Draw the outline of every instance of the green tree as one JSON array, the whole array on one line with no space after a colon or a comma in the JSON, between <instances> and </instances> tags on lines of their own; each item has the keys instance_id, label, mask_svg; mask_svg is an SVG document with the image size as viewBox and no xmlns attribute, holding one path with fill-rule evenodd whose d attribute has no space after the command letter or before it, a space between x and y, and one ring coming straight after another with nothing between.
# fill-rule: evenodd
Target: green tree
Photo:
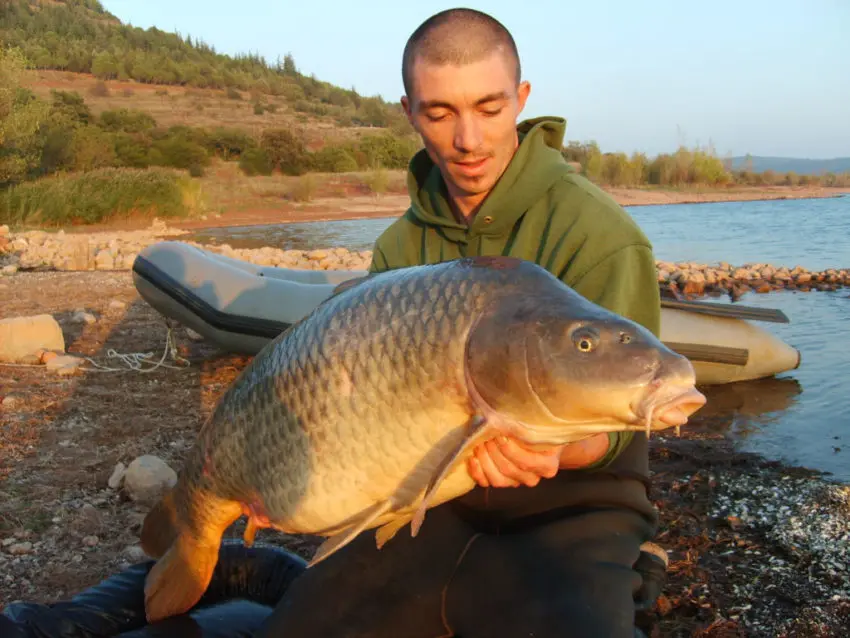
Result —
<instances>
[{"instance_id":1,"label":"green tree","mask_svg":"<svg viewBox=\"0 0 850 638\"><path fill-rule=\"evenodd\" d=\"M22 180L39 166L43 141L38 132L49 116L49 105L36 99L28 92L21 90L21 79L28 62L19 48L0 49L0 184L14 183Z\"/></svg>"}]
</instances>

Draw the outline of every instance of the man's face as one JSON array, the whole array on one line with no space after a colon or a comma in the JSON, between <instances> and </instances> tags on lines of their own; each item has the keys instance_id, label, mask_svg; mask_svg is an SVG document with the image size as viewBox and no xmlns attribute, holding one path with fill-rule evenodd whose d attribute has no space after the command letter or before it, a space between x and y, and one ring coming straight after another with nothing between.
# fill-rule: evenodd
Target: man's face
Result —
<instances>
[{"instance_id":1,"label":"man's face","mask_svg":"<svg viewBox=\"0 0 850 638\"><path fill-rule=\"evenodd\" d=\"M411 97L402 97L402 104L412 125L421 136L428 154L438 167L453 194L463 197L485 195L491 190L510 162L517 145L516 121L528 97L530 86L526 81L516 85L514 68L510 63L509 57L495 51L491 56L478 62L460 66L430 64L420 59L414 62L411 75Z\"/></svg>"}]
</instances>

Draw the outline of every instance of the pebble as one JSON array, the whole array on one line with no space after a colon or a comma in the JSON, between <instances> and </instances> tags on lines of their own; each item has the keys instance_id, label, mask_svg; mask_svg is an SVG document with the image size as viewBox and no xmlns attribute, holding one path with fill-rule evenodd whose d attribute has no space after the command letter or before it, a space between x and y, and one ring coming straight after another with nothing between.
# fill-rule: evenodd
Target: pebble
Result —
<instances>
[{"instance_id":1,"label":"pebble","mask_svg":"<svg viewBox=\"0 0 850 638\"><path fill-rule=\"evenodd\" d=\"M126 308L126 303L122 301L118 300L112 300L109 304L109 309L114 310L122 310Z\"/></svg>"},{"instance_id":2,"label":"pebble","mask_svg":"<svg viewBox=\"0 0 850 638\"><path fill-rule=\"evenodd\" d=\"M13 408L21 403L21 398L17 395L13 394L9 394L2 398L2 401L0 401L0 405L5 409L9 409Z\"/></svg>"},{"instance_id":3,"label":"pebble","mask_svg":"<svg viewBox=\"0 0 850 638\"><path fill-rule=\"evenodd\" d=\"M159 457L152 455L143 455L133 460L128 467L124 475L124 490L133 501L152 504L158 500L165 490L174 486L177 480L177 473Z\"/></svg>"},{"instance_id":4,"label":"pebble","mask_svg":"<svg viewBox=\"0 0 850 638\"><path fill-rule=\"evenodd\" d=\"M141 546L137 545L130 545L125 548L124 552L131 561L136 562L144 561L148 558Z\"/></svg>"},{"instance_id":5,"label":"pebble","mask_svg":"<svg viewBox=\"0 0 850 638\"><path fill-rule=\"evenodd\" d=\"M90 547L96 547L99 542L99 538L95 535L87 535L82 540L83 545Z\"/></svg>"},{"instance_id":6,"label":"pebble","mask_svg":"<svg viewBox=\"0 0 850 638\"><path fill-rule=\"evenodd\" d=\"M49 350L42 352L41 357L40 356L41 363L46 364L61 355L62 353L55 351Z\"/></svg>"},{"instance_id":7,"label":"pebble","mask_svg":"<svg viewBox=\"0 0 850 638\"><path fill-rule=\"evenodd\" d=\"M76 373L85 360L81 358L68 355L63 355L51 359L45 364L48 371L54 371L60 376L66 376Z\"/></svg>"},{"instance_id":8,"label":"pebble","mask_svg":"<svg viewBox=\"0 0 850 638\"><path fill-rule=\"evenodd\" d=\"M7 551L9 554L17 556L27 555L32 553L33 548L33 544L27 540L26 542L14 543L8 546Z\"/></svg>"},{"instance_id":9,"label":"pebble","mask_svg":"<svg viewBox=\"0 0 850 638\"><path fill-rule=\"evenodd\" d=\"M90 325L96 323L97 319L94 315L83 310L79 310L74 313L71 319L72 322L81 324L85 324Z\"/></svg>"},{"instance_id":10,"label":"pebble","mask_svg":"<svg viewBox=\"0 0 850 638\"><path fill-rule=\"evenodd\" d=\"M115 466L107 482L109 488L115 490L119 489L126 473L126 466L122 462L118 462Z\"/></svg>"},{"instance_id":11,"label":"pebble","mask_svg":"<svg viewBox=\"0 0 850 638\"><path fill-rule=\"evenodd\" d=\"M201 341L205 338L200 334L192 329L187 327L185 331L189 339L193 341Z\"/></svg>"}]
</instances>

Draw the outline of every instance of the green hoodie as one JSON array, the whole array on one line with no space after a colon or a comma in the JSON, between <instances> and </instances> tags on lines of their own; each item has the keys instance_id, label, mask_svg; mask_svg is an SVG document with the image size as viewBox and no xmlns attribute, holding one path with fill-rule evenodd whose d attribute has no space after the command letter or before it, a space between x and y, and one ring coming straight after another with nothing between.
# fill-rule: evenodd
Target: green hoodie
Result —
<instances>
[{"instance_id":1,"label":"green hoodie","mask_svg":"<svg viewBox=\"0 0 850 638\"><path fill-rule=\"evenodd\" d=\"M660 331L660 303L654 256L649 241L633 220L609 195L573 170L560 153L566 125L563 118L545 117L522 121L518 126L520 143L510 164L469 225L457 221L449 206L447 190L439 170L423 149L410 160L408 186L411 202L409 209L376 240L370 272L376 272L476 255L509 255L537 263L593 302L643 325L657 335ZM612 433L608 454L592 467L603 467L610 463L632 439L632 433Z\"/></svg>"}]
</instances>

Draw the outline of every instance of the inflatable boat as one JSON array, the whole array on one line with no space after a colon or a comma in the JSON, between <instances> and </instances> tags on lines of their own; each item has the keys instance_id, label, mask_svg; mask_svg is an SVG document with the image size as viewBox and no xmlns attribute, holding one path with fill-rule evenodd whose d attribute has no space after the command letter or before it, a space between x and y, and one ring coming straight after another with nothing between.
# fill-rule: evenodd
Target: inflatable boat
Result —
<instances>
[{"instance_id":1,"label":"inflatable boat","mask_svg":"<svg viewBox=\"0 0 850 638\"><path fill-rule=\"evenodd\" d=\"M320 271L260 266L201 249L183 242L165 241L148 246L140 252L133 265L132 274L136 288L143 299L159 312L195 331L225 351L252 355L326 299L337 285L352 278L364 275L365 271ZM800 363L800 352L777 337L755 325L751 321L789 322L782 311L730 304L662 299L661 318L661 339L669 347L689 358L694 365L699 385L712 385L768 377L797 368Z\"/></svg>"}]
</instances>

